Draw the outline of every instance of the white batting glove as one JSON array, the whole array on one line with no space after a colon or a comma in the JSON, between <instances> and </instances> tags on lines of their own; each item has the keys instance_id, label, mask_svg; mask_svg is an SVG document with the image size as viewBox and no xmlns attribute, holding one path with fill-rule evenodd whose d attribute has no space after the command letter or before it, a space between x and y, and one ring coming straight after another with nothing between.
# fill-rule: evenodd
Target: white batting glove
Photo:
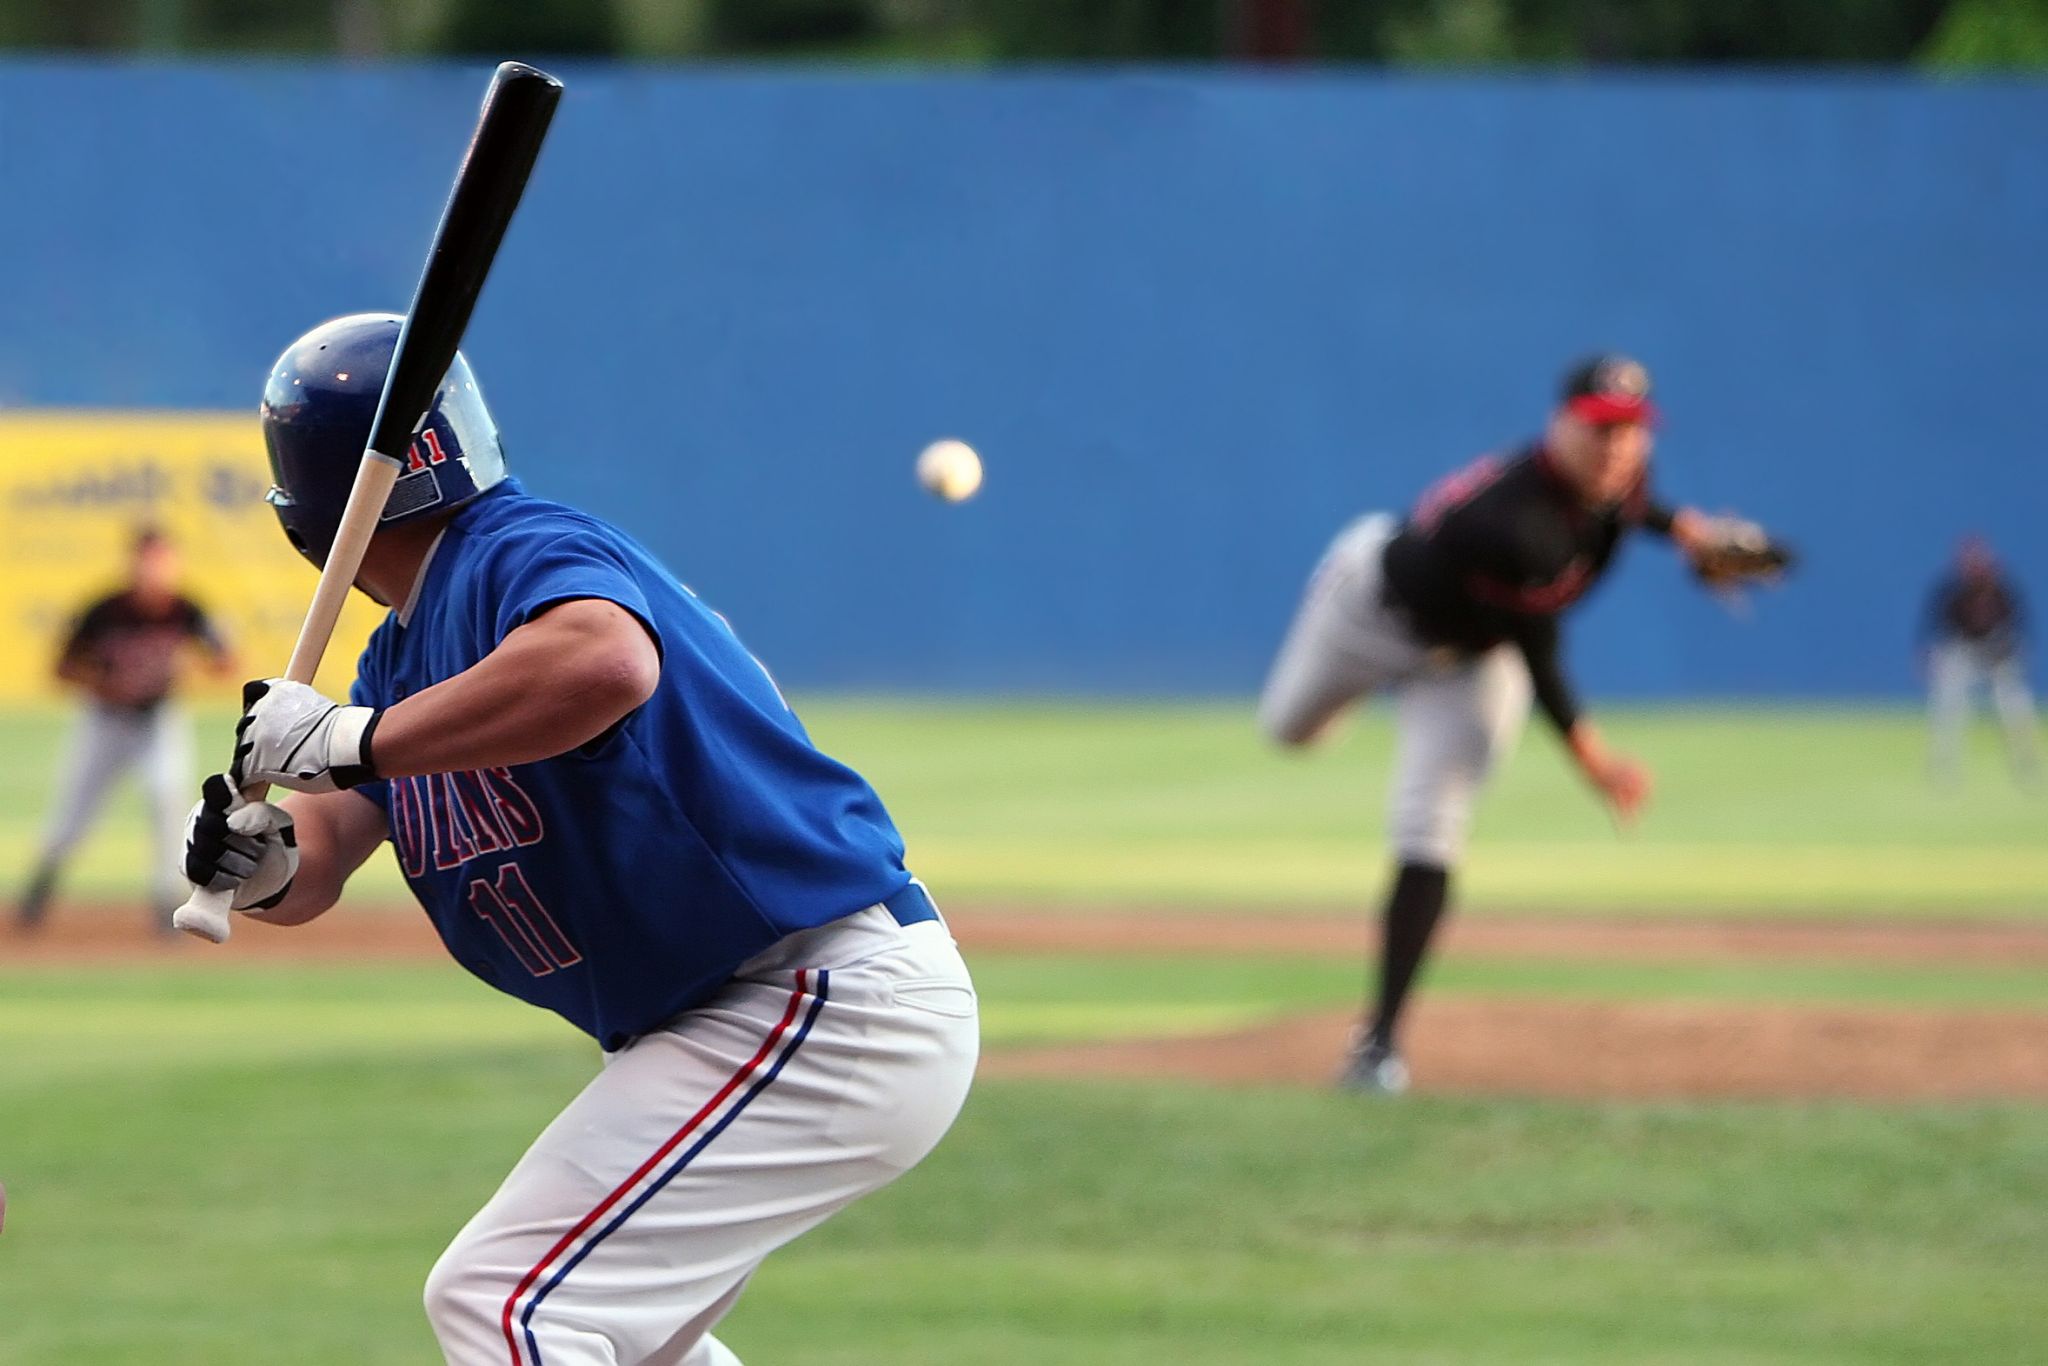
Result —
<instances>
[{"instance_id":1,"label":"white batting glove","mask_svg":"<svg viewBox=\"0 0 2048 1366\"><path fill-rule=\"evenodd\" d=\"M183 874L194 887L217 892L232 892L232 910L266 909L283 901L300 867L293 817L275 804L247 802L225 775L213 775L204 782L202 800L192 809L186 828Z\"/></svg>"},{"instance_id":2,"label":"white batting glove","mask_svg":"<svg viewBox=\"0 0 2048 1366\"><path fill-rule=\"evenodd\" d=\"M257 781L305 792L322 792L351 787L377 776L370 758L370 740L381 712L374 708L337 704L309 686L279 678L246 683L243 696L245 711L237 726L235 755L227 777L238 790Z\"/></svg>"}]
</instances>

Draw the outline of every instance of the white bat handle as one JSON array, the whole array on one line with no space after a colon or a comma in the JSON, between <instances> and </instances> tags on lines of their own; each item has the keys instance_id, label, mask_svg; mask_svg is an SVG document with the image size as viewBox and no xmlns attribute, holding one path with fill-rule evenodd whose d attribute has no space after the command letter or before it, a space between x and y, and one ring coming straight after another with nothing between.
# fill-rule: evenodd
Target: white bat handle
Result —
<instances>
[{"instance_id":1,"label":"white bat handle","mask_svg":"<svg viewBox=\"0 0 2048 1366\"><path fill-rule=\"evenodd\" d=\"M399 459L365 450L306 617L301 626L285 675L291 681L311 685L402 464ZM229 939L232 894L195 889L190 899L173 913L173 925L180 930L219 945ZM248 802L265 800L267 785L255 782L241 793Z\"/></svg>"},{"instance_id":2,"label":"white bat handle","mask_svg":"<svg viewBox=\"0 0 2048 1366\"><path fill-rule=\"evenodd\" d=\"M172 923L175 928L215 944L223 943L229 938L231 931L232 891L217 892L195 887L189 899L173 913ZM244 789L242 795L247 802L259 802L268 798L268 784L255 783Z\"/></svg>"},{"instance_id":3,"label":"white bat handle","mask_svg":"<svg viewBox=\"0 0 2048 1366\"><path fill-rule=\"evenodd\" d=\"M177 929L216 944L226 942L231 932L230 916L232 892L215 892L197 887L187 902L174 912L172 924Z\"/></svg>"}]
</instances>

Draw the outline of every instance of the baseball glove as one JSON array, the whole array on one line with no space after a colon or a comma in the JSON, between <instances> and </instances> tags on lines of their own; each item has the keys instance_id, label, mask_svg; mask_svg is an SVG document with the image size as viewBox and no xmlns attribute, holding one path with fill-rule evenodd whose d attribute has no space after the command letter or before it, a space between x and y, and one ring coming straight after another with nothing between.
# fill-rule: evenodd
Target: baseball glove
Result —
<instances>
[{"instance_id":1,"label":"baseball glove","mask_svg":"<svg viewBox=\"0 0 2048 1366\"><path fill-rule=\"evenodd\" d=\"M1750 583L1774 580L1789 570L1797 559L1792 547L1773 538L1761 525L1744 519L1726 516L1705 518L1704 535L1688 548L1687 557L1696 580L1710 588L1738 587Z\"/></svg>"}]
</instances>

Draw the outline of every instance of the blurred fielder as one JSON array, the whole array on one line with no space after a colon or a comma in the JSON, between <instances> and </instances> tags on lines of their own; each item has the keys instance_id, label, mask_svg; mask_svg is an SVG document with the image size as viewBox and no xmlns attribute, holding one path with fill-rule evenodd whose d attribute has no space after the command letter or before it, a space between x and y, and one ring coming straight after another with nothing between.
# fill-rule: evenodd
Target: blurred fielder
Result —
<instances>
[{"instance_id":1,"label":"blurred fielder","mask_svg":"<svg viewBox=\"0 0 2048 1366\"><path fill-rule=\"evenodd\" d=\"M1559 618L1597 584L1628 532L1640 527L1673 540L1705 582L1726 586L1783 569L1789 556L1753 524L1665 506L1652 496L1648 479L1654 417L1645 367L1622 356L1599 356L1571 370L1545 436L1508 455L1486 457L1431 487L1405 522L1380 512L1361 517L1340 532L1315 571L1259 701L1260 726L1280 746L1308 746L1353 702L1369 694L1389 694L1396 708L1397 742L1389 827L1397 866L1386 907L1377 1001L1354 1044L1340 1083L1366 1092L1399 1093L1409 1080L1396 1035L1401 1008L1447 902L1450 872L1462 856L1474 800L1491 773L1516 744L1533 698L1557 729L1578 769L1623 825L1633 822L1651 792L1651 774L1640 762L1610 749L1582 710L1562 666Z\"/></svg>"},{"instance_id":2,"label":"blurred fielder","mask_svg":"<svg viewBox=\"0 0 2048 1366\"><path fill-rule=\"evenodd\" d=\"M489 985L561 1016L599 1042L606 1062L443 1254L426 1283L427 1315L447 1361L463 1366L590 1366L635 1363L729 1366L737 1359L711 1333L767 1254L918 1163L947 1130L964 1099L979 1050L975 990L933 901L904 868L902 839L869 784L816 748L764 669L724 622L629 537L599 520L527 494L507 474L497 428L460 356L441 385L364 557L356 587L393 610L368 643L349 706L279 678L249 685L230 774L209 779L188 828L187 876L273 924L303 924L334 906L348 878L385 841L453 957ZM270 496L287 536L315 564L328 556L401 329L392 315L354 315L325 324L291 345L273 368L260 410L276 484ZM236 790L254 780L297 790L282 806L244 804Z\"/></svg>"},{"instance_id":3,"label":"blurred fielder","mask_svg":"<svg viewBox=\"0 0 2048 1366\"><path fill-rule=\"evenodd\" d=\"M55 676L85 699L59 762L56 794L38 857L16 915L19 928L32 931L43 923L67 856L88 831L109 790L129 771L138 772L146 802L151 836L152 899L156 928L168 931L170 913L184 897L184 885L176 874L182 815L192 774L190 720L174 699L183 655L196 645L215 673L226 674L232 663L221 637L201 607L177 591L178 561L174 547L159 529L144 527L134 537L124 587L90 604L74 621L59 654Z\"/></svg>"},{"instance_id":4,"label":"blurred fielder","mask_svg":"<svg viewBox=\"0 0 2048 1366\"><path fill-rule=\"evenodd\" d=\"M1987 689L2003 730L2008 760L2017 782L2029 787L2040 780L2036 709L2024 669L2024 606L1985 538L1972 535L1960 541L1953 564L1935 586L1928 601L1921 634L1929 688L1930 768L1937 781L1953 782L1959 774L1963 736L1976 690Z\"/></svg>"}]
</instances>

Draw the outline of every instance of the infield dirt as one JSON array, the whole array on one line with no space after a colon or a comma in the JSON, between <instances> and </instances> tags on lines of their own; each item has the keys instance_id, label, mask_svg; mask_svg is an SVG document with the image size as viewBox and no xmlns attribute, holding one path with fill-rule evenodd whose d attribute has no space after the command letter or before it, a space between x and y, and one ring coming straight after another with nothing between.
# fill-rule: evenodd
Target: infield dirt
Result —
<instances>
[{"instance_id":1,"label":"infield dirt","mask_svg":"<svg viewBox=\"0 0 2048 1366\"><path fill-rule=\"evenodd\" d=\"M1423 995L1407 1032L1418 1090L1443 1093L1622 1098L2048 1099L2048 1003L2035 1010L1666 1001L1602 1002ZM1884 963L2048 965L2048 928L2005 924L1886 924L1467 918L1451 925L1442 953L1486 958L1653 962ZM1013 953L1113 955L1290 953L1360 957L1370 930L1355 916L1267 912L1239 917L1117 910L1090 912L984 905L958 908L951 918L969 956ZM71 907L34 938L0 937L0 966L69 965L96 962L234 962L414 960L442 953L423 915L398 911L340 913L292 931L243 923L226 949L150 936L136 911ZM1226 1085L1326 1085L1341 1057L1352 1013L1297 1013L1226 1033L994 1049L983 1062L987 1075L1174 1079Z\"/></svg>"}]
</instances>

